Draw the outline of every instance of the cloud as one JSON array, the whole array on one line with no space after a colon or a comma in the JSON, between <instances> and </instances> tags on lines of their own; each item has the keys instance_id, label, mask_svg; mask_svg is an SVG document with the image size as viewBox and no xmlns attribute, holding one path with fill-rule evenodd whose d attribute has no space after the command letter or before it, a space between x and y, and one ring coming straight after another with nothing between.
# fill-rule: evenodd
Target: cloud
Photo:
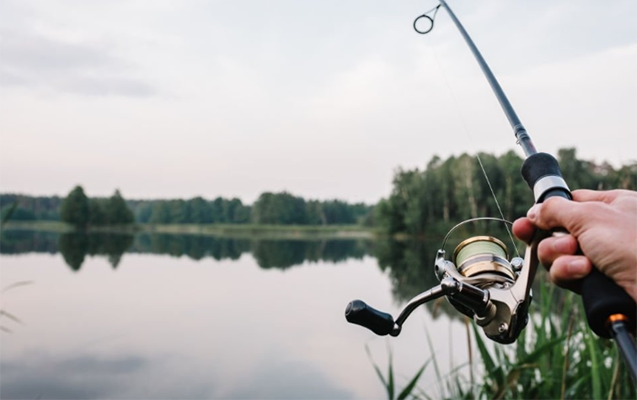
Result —
<instances>
[{"instance_id":1,"label":"cloud","mask_svg":"<svg viewBox=\"0 0 637 400\"><path fill-rule=\"evenodd\" d=\"M196 373L181 374L175 375L175 360L161 355L154 354L150 357L139 354L122 354L100 355L83 352L68 354L54 354L44 350L31 350L12 360L3 359L1 364L0 387L0 397L9 399L87 399L92 398L187 399L198 399L207 398L214 383L209 376L203 381Z\"/></svg>"},{"instance_id":2,"label":"cloud","mask_svg":"<svg viewBox=\"0 0 637 400\"><path fill-rule=\"evenodd\" d=\"M45 398L60 399L103 398L113 396L119 388L116 383L120 383L129 375L144 369L148 365L146 360L136 356L125 356L118 358L107 359L90 355L82 355L66 358L58 358L52 357L46 353L38 352L22 357L20 361L2 361L2 376L0 377L2 398L23 399Z\"/></svg>"},{"instance_id":3,"label":"cloud","mask_svg":"<svg viewBox=\"0 0 637 400\"><path fill-rule=\"evenodd\" d=\"M93 96L105 96L112 95L132 97L147 97L157 94L157 90L142 79L131 77L135 71L123 60L114 55L113 49L106 44L62 40L31 33L26 33L6 29L0 32L0 53L2 57L0 64L0 87L33 87L59 92Z\"/></svg>"},{"instance_id":4,"label":"cloud","mask_svg":"<svg viewBox=\"0 0 637 400\"><path fill-rule=\"evenodd\" d=\"M242 377L241 384L234 387L227 393L218 393L216 397L231 399L314 399L348 399L354 397L348 391L335 385L322 372L311 365L300 361L292 362L269 359L266 365L261 365L258 370L247 373Z\"/></svg>"}]
</instances>

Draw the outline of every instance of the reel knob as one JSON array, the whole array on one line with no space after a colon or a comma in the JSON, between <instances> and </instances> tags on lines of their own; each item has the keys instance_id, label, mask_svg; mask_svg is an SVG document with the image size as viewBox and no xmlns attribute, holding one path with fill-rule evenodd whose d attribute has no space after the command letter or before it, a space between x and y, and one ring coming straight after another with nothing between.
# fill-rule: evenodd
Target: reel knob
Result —
<instances>
[{"instance_id":1,"label":"reel knob","mask_svg":"<svg viewBox=\"0 0 637 400\"><path fill-rule=\"evenodd\" d=\"M384 336L389 334L393 331L395 324L393 317L387 313L379 311L369 306L364 302L360 300L354 300L347 305L345 312L345 316L348 322L368 328L376 334L380 336Z\"/></svg>"}]
</instances>

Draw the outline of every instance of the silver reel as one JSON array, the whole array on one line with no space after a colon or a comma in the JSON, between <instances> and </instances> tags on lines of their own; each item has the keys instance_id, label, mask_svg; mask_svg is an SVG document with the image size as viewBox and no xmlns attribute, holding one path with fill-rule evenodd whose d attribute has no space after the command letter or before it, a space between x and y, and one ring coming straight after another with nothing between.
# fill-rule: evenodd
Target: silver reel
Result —
<instances>
[{"instance_id":1,"label":"silver reel","mask_svg":"<svg viewBox=\"0 0 637 400\"><path fill-rule=\"evenodd\" d=\"M441 249L437 253L435 261L435 273L441 284L418 295L409 301L395 321L391 315L373 309L360 300L356 300L348 304L345 315L348 321L368 328L380 335L398 336L405 321L415 308L425 303L443 296L460 312L475 320L489 338L497 342L505 344L514 342L528 322L528 310L531 299L531 285L537 268L536 241L527 247L524 259L517 257L509 258L507 247L501 240L490 236L475 236L461 242L455 249L451 260L446 259L445 246L448 238L453 231L464 224L478 220L495 220L510 224L510 222L495 218L479 218L465 221L451 229L444 239Z\"/></svg>"}]
</instances>

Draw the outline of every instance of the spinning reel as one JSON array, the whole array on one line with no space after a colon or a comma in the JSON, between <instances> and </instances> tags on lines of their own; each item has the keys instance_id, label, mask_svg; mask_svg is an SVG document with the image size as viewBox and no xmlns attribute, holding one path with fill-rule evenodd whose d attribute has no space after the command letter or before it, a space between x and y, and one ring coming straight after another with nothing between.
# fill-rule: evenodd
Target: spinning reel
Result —
<instances>
[{"instance_id":1,"label":"spinning reel","mask_svg":"<svg viewBox=\"0 0 637 400\"><path fill-rule=\"evenodd\" d=\"M490 236L475 236L463 241L456 247L451 260L446 259L445 245L451 233L464 224L478 220L493 220L511 223L497 218L477 218L465 221L457 225L448 232L441 247L437 252L434 269L439 285L416 296L409 301L395 321L391 315L374 309L360 300L354 300L347 305L345 315L348 322L364 326L378 335L398 336L406 319L420 305L443 296L459 311L475 321L490 339L503 344L508 344L514 342L528 322L528 309L532 298L531 287L538 263L535 241L528 246L524 258L516 257L509 259L507 247L501 240Z\"/></svg>"}]
</instances>

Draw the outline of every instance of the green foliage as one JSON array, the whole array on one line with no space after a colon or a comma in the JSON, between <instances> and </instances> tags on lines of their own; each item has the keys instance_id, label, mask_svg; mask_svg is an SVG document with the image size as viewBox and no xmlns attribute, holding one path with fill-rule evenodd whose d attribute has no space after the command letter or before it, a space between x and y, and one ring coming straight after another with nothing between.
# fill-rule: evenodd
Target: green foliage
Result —
<instances>
[{"instance_id":1,"label":"green foliage","mask_svg":"<svg viewBox=\"0 0 637 400\"><path fill-rule=\"evenodd\" d=\"M106 223L111 225L130 224L134 223L134 216L132 212L128 207L119 190L116 190L114 194L103 203L104 218Z\"/></svg>"},{"instance_id":2,"label":"green foliage","mask_svg":"<svg viewBox=\"0 0 637 400\"><path fill-rule=\"evenodd\" d=\"M473 324L473 340L477 347L480 361L477 365L468 365L454 370L448 375L443 377L437 372L438 398L501 399L634 399L637 394L635 387L612 341L596 337L588 327L580 300L575 294L558 289L548 281L543 273L538 299L534 302L535 310L527 327L516 343L506 346L485 341L481 329ZM432 398L428 390L410 388L419 392L411 398ZM388 380L379 375L384 386L388 387ZM393 398L390 392L387 398ZM559 312L566 309L570 312ZM430 343L432 354L434 350ZM433 362L436 367L435 356Z\"/></svg>"},{"instance_id":3,"label":"green foliage","mask_svg":"<svg viewBox=\"0 0 637 400\"><path fill-rule=\"evenodd\" d=\"M219 223L242 224L248 223L250 219L250 207L245 205L238 198L226 199L219 197L210 202L201 197L196 197L188 200L179 199L165 200L136 200L127 202L132 208L137 222L159 224L204 224Z\"/></svg>"},{"instance_id":4,"label":"green foliage","mask_svg":"<svg viewBox=\"0 0 637 400\"><path fill-rule=\"evenodd\" d=\"M514 348L509 351L501 346L494 346L492 351L488 350L478 329L474 327L474 334L483 363L484 378L482 383L472 388L476 398L526 399L531 398L545 399L552 398L596 399L603 398L635 398L635 387L627 374L613 342L596 337L587 326L582 305L578 298L573 293L561 291L547 281L541 287L539 310L533 316L525 335L521 336ZM556 313L556 310L571 310L567 313Z\"/></svg>"},{"instance_id":5,"label":"green foliage","mask_svg":"<svg viewBox=\"0 0 637 400\"><path fill-rule=\"evenodd\" d=\"M104 201L100 199L91 198L93 199L89 199L89 224L95 226L103 225L106 224L106 214L104 208Z\"/></svg>"},{"instance_id":6,"label":"green foliage","mask_svg":"<svg viewBox=\"0 0 637 400\"><path fill-rule=\"evenodd\" d=\"M107 199L101 198L91 198L88 202L88 225L92 226L137 223L166 224L248 224L252 221L257 224L280 225L348 225L359 224L367 226L373 226L372 206L361 203L352 204L339 200L330 200L324 201L308 200L286 193L264 193L257 204L257 214L253 213L252 207L244 204L237 198L230 199L218 197L213 200L207 200L203 198L159 200L124 200L117 190L114 195ZM57 197L35 197L1 194L0 199L1 216L6 216L19 199L19 204L11 216L11 221L46 220L59 220L58 207L61 202Z\"/></svg>"},{"instance_id":7,"label":"green foliage","mask_svg":"<svg viewBox=\"0 0 637 400\"><path fill-rule=\"evenodd\" d=\"M16 201L12 204L8 204L1 208L0 209L0 227L4 226L7 222L8 221L15 216L16 212L18 209L18 202Z\"/></svg>"},{"instance_id":8,"label":"green foliage","mask_svg":"<svg viewBox=\"0 0 637 400\"><path fill-rule=\"evenodd\" d=\"M412 391L412 398L523 399L558 399L636 398L637 393L613 343L595 336L588 327L579 296L558 288L549 282L548 275L544 270L539 270L533 288L534 297L531 307L530 322L516 343L504 346L485 339L482 330L475 326L471 340L479 356L473 356L474 364L462 366L445 376L436 371L437 382L435 386L422 389L416 388ZM433 229L428 234L428 240L405 240L401 241L381 240L374 241L374 256L378 258L379 267L386 272L391 280L394 299L406 301L423 290L438 284L432 269L432 261L442 239ZM449 238L447 250L453 249L458 240L481 233L485 229L496 237L505 238L506 232L498 232L495 226L480 223L465 232L462 228ZM439 299L426 305L432 312L434 319L441 310L452 318L466 318L451 307L445 299ZM431 352L434 355L434 345L430 344ZM434 370L437 364L433 357Z\"/></svg>"},{"instance_id":9,"label":"green foliage","mask_svg":"<svg viewBox=\"0 0 637 400\"><path fill-rule=\"evenodd\" d=\"M308 216L306 212L306 203L303 198L294 196L286 192L276 193L267 192L260 195L258 199L253 206L252 219L254 223L261 224L303 225L308 223Z\"/></svg>"},{"instance_id":10,"label":"green foliage","mask_svg":"<svg viewBox=\"0 0 637 400\"><path fill-rule=\"evenodd\" d=\"M76 186L63 201L60 210L60 214L62 221L73 225L77 228L85 228L88 226L119 225L132 224L134 221L134 215L127 205L118 189L111 197L106 199L96 198L89 199L85 194L81 186Z\"/></svg>"},{"instance_id":11,"label":"green foliage","mask_svg":"<svg viewBox=\"0 0 637 400\"><path fill-rule=\"evenodd\" d=\"M433 358L426 361L413 377L409 381L396 397L396 388L391 350L389 350L389 355L387 376L384 376L379 366L374 361L368 346L365 345L366 352L370 360L379 379L387 391L387 396L388 400L404 400L408 398L414 398L418 397L414 393L417 384L421 376L429 363Z\"/></svg>"},{"instance_id":12,"label":"green foliage","mask_svg":"<svg viewBox=\"0 0 637 400\"><path fill-rule=\"evenodd\" d=\"M89 219L89 201L81 186L76 186L67 196L61 204L60 213L61 220L74 226L77 228L84 228L88 225Z\"/></svg>"},{"instance_id":13,"label":"green foliage","mask_svg":"<svg viewBox=\"0 0 637 400\"><path fill-rule=\"evenodd\" d=\"M0 194L0 207L3 217L13 204L17 204L15 212L10 217L11 221L45 220L60 221L59 210L62 199L56 196L50 197L37 197L14 194Z\"/></svg>"},{"instance_id":14,"label":"green foliage","mask_svg":"<svg viewBox=\"0 0 637 400\"><path fill-rule=\"evenodd\" d=\"M484 153L480 154L481 166L477 157L464 154L443 161L435 155L423 170L397 170L394 175L392 191L388 198L380 201L377 205L374 215L376 224L389 234L406 233L413 235L423 235L433 223L440 222L460 221L479 216L500 216L496 203L482 171L483 166L505 218L511 220L522 217L533 201L532 194L521 177L519 172L523 161L515 152L510 151L498 157ZM589 161L584 161L577 158L575 149L571 148L558 151L558 159L563 174L572 190L582 188L605 190L619 188L637 190L637 163L626 165L616 170L608 163L598 165Z\"/></svg>"}]
</instances>

